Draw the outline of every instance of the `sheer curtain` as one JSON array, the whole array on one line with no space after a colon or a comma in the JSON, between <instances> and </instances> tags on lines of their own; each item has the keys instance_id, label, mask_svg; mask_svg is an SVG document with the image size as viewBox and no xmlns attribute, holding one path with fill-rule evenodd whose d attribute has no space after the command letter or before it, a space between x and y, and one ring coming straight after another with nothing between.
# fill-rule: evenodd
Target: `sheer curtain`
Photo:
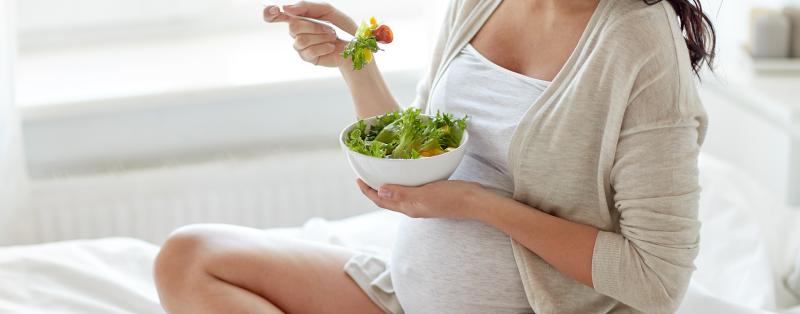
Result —
<instances>
[{"instance_id":1,"label":"sheer curtain","mask_svg":"<svg viewBox=\"0 0 800 314\"><path fill-rule=\"evenodd\" d=\"M25 236L19 232L24 229L21 222L25 213L24 209L27 196L27 179L22 151L20 125L15 106L13 92L14 61L16 53L14 27L13 0L0 0L0 244L7 244L19 241Z\"/></svg>"}]
</instances>

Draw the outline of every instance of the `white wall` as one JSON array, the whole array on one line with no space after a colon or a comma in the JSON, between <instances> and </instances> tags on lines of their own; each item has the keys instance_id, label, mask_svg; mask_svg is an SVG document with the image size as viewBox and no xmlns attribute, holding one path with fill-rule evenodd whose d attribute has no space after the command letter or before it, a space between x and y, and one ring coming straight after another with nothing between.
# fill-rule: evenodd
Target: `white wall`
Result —
<instances>
[{"instance_id":1,"label":"white wall","mask_svg":"<svg viewBox=\"0 0 800 314\"><path fill-rule=\"evenodd\" d=\"M0 243L6 243L13 242L15 220L19 218L20 209L24 207L22 203L26 190L24 164L21 150L19 126L13 99L13 63L16 53L13 31L13 0L0 0Z\"/></svg>"}]
</instances>

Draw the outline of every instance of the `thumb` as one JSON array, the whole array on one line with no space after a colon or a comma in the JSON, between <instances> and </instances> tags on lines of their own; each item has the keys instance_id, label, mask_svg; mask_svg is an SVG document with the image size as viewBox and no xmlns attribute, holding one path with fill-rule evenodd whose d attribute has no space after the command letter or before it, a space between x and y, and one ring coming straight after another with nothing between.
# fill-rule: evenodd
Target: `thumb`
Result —
<instances>
[{"instance_id":1,"label":"thumb","mask_svg":"<svg viewBox=\"0 0 800 314\"><path fill-rule=\"evenodd\" d=\"M329 22L340 29L354 36L357 27L356 23L350 18L328 3L321 3L306 1L300 1L294 4L283 6L284 11L289 14L304 17L316 19Z\"/></svg>"},{"instance_id":2,"label":"thumb","mask_svg":"<svg viewBox=\"0 0 800 314\"><path fill-rule=\"evenodd\" d=\"M264 8L263 13L263 20L269 23L282 22L288 21L288 16L282 14L277 6L273 5L269 5Z\"/></svg>"},{"instance_id":3,"label":"thumb","mask_svg":"<svg viewBox=\"0 0 800 314\"><path fill-rule=\"evenodd\" d=\"M381 198L394 201L402 201L407 199L413 195L414 188L399 185L387 184L380 187L378 191L378 196Z\"/></svg>"}]
</instances>

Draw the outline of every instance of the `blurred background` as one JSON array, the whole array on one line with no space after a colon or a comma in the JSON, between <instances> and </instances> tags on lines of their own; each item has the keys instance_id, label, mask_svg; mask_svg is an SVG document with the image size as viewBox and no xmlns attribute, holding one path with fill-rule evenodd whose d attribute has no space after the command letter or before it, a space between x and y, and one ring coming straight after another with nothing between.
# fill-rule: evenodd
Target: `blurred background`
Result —
<instances>
[{"instance_id":1,"label":"blurred background","mask_svg":"<svg viewBox=\"0 0 800 314\"><path fill-rule=\"evenodd\" d=\"M250 0L77 0L73 1L19 0L8 15L16 36L15 75L13 89L31 195L26 210L14 216L15 228L4 242L23 243L126 234L159 243L175 227L191 222L218 221L265 227L298 225L312 216L339 218L374 209L357 192L352 174L337 147L337 132L355 118L349 95L337 69L314 67L302 61L295 53L285 24L268 25L261 20L264 3ZM426 62L441 23L445 2L413 1L378 1L366 6L359 0L334 1L335 5L358 21L374 15L394 28L396 40L377 61L403 104L412 101L415 83Z\"/></svg>"},{"instance_id":2,"label":"blurred background","mask_svg":"<svg viewBox=\"0 0 800 314\"><path fill-rule=\"evenodd\" d=\"M17 52L7 57L13 74L4 85L14 96L14 107L3 113L19 126L18 147L24 158L12 168L24 170L29 193L23 210L5 214L12 223L3 242L26 243L117 235L131 236L159 243L174 227L193 222L227 222L263 228L298 225L312 216L339 218L375 209L356 190L353 176L337 146L338 131L355 118L347 90L336 69L314 67L297 58L285 24L268 25L261 20L262 3L250 0L24 0L6 9L7 45ZM786 55L752 58L750 52L757 27L771 35L782 25L761 25L786 8L800 5L799 1L757 0L735 1L703 0L707 14L715 21L719 38L717 72L704 74L699 84L712 124L704 151L739 166L788 204L800 205L798 113L800 94L800 64L788 47ZM405 105L413 99L415 85L426 65L448 1L337 0L332 3L358 21L374 15L394 28L396 41L376 58L396 96ZM780 44L781 36L758 46L770 48ZM760 21L754 12L770 17ZM791 47L789 34L782 43Z\"/></svg>"}]
</instances>

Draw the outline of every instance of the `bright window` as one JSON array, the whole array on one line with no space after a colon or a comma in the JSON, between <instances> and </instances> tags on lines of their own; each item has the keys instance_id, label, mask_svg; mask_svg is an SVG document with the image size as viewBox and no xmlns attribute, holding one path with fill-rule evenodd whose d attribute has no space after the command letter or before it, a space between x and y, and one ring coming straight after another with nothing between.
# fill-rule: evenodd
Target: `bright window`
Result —
<instances>
[{"instance_id":1,"label":"bright window","mask_svg":"<svg viewBox=\"0 0 800 314\"><path fill-rule=\"evenodd\" d=\"M294 51L285 25L268 25L261 21L261 2L249 0L26 0L18 2L18 23L20 54L18 67L17 92L18 102L23 106L47 105L210 88L219 88L338 75L338 70L314 67L301 61ZM418 71L426 65L434 38L440 26L446 1L411 0L407 1L376 0L372 1L341 0L331 2L358 21L373 15L393 26L396 40L377 60L384 71Z\"/></svg>"}]
</instances>

